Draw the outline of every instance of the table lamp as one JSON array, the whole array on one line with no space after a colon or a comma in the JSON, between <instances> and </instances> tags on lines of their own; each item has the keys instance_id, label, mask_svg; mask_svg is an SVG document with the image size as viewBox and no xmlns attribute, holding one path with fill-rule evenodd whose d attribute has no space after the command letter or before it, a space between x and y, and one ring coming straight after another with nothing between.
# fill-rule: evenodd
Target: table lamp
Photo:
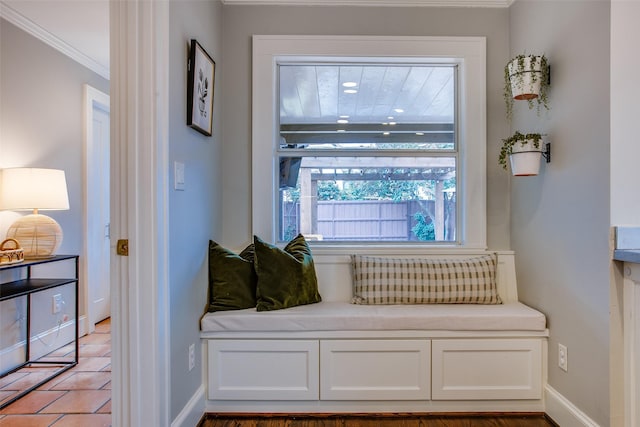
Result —
<instances>
[{"instance_id":1,"label":"table lamp","mask_svg":"<svg viewBox=\"0 0 640 427\"><path fill-rule=\"evenodd\" d=\"M54 219L39 213L39 210L69 210L69 204L64 170L33 168L7 168L0 171L0 209L7 210L32 210L33 213L22 217L12 224L7 231L7 238L15 238L24 249L24 259L35 259L53 257L62 242L63 234L60 226Z\"/></svg>"}]
</instances>

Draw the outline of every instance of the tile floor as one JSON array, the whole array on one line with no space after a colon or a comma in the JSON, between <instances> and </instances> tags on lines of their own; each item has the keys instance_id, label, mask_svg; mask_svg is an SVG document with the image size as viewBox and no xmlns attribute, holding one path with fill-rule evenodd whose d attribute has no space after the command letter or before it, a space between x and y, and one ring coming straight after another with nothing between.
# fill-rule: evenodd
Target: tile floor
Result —
<instances>
[{"instance_id":1,"label":"tile floor","mask_svg":"<svg viewBox=\"0 0 640 427\"><path fill-rule=\"evenodd\" d=\"M0 427L11 427L15 426L26 427L63 427L86 426L97 427L111 425L111 348L110 318L97 324L95 333L80 338L79 361L78 365L56 377L6 407L0 411ZM23 369L0 379L0 401L9 397L29 384L33 384L43 377L43 370L48 367L32 367ZM64 356L73 353L73 343L53 352L49 356Z\"/></svg>"}]
</instances>

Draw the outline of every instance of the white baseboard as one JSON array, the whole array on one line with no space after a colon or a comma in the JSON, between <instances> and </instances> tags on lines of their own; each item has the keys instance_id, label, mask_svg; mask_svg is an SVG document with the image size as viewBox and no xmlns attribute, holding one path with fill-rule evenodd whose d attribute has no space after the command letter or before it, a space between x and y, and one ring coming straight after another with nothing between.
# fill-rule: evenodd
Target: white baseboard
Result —
<instances>
[{"instance_id":1,"label":"white baseboard","mask_svg":"<svg viewBox=\"0 0 640 427\"><path fill-rule=\"evenodd\" d=\"M171 427L196 427L205 412L205 390L204 385L201 385L196 392L171 424Z\"/></svg>"},{"instance_id":2,"label":"white baseboard","mask_svg":"<svg viewBox=\"0 0 640 427\"><path fill-rule=\"evenodd\" d=\"M82 337L88 334L88 329L86 325L87 321L87 316L85 315L81 315L83 316L79 316L79 330L78 337Z\"/></svg>"},{"instance_id":3,"label":"white baseboard","mask_svg":"<svg viewBox=\"0 0 640 427\"><path fill-rule=\"evenodd\" d=\"M563 427L600 427L600 426L561 394L547 384L545 387L545 412L554 422Z\"/></svg>"}]
</instances>

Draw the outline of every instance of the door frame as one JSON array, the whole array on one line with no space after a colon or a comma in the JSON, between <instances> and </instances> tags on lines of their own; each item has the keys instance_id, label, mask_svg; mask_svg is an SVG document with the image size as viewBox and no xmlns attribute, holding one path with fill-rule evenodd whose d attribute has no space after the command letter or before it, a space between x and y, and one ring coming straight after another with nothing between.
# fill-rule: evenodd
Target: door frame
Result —
<instances>
[{"instance_id":1,"label":"door frame","mask_svg":"<svg viewBox=\"0 0 640 427\"><path fill-rule=\"evenodd\" d=\"M85 319L84 326L84 332L89 333L94 332L95 326L92 302L94 299L93 294L93 290L90 284L95 282L97 275L93 269L91 260L95 258L95 255L92 256L92 250L98 242L93 241L89 228L89 218L95 214L94 209L89 202L89 187L90 179L88 166L91 162L93 137L93 118L94 106L97 105L110 113L110 96L87 84L83 84L83 98L84 120L83 134L84 148L84 166L83 171L84 193L83 197L84 203L84 246L83 255L81 258L81 283L83 283L84 296L82 299L84 306Z\"/></svg>"},{"instance_id":2,"label":"door frame","mask_svg":"<svg viewBox=\"0 0 640 427\"><path fill-rule=\"evenodd\" d=\"M112 425L123 427L145 425L170 426L170 362L168 260L168 199L169 177L168 159L169 53L169 2L150 2L146 0L131 0L124 2L110 0L111 136L111 240L128 239L128 256L113 255L111 260L112 356Z\"/></svg>"}]
</instances>

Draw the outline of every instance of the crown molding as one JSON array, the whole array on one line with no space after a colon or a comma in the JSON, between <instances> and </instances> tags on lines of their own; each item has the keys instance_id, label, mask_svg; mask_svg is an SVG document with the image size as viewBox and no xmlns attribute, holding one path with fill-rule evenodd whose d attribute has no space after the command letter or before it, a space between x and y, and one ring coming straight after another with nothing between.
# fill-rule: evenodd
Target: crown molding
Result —
<instances>
[{"instance_id":1,"label":"crown molding","mask_svg":"<svg viewBox=\"0 0 640 427\"><path fill-rule=\"evenodd\" d=\"M31 35L64 54L70 58L106 79L109 80L110 73L109 69L56 36L13 9L3 2L0 2L0 17L6 20Z\"/></svg>"},{"instance_id":2,"label":"crown molding","mask_svg":"<svg viewBox=\"0 0 640 427\"><path fill-rule=\"evenodd\" d=\"M467 7L490 8L507 8L516 0L220 0L224 5L279 5L302 6L370 6L393 7Z\"/></svg>"}]
</instances>

